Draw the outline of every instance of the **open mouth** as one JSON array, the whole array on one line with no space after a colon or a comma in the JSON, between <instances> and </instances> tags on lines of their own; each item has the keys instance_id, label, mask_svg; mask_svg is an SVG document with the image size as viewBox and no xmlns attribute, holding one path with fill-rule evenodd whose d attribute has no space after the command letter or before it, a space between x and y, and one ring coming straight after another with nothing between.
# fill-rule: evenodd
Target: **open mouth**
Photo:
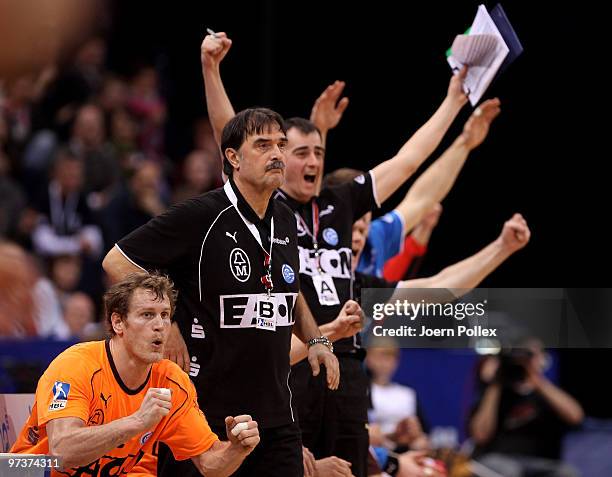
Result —
<instances>
[{"instance_id":1,"label":"open mouth","mask_svg":"<svg viewBox=\"0 0 612 477\"><path fill-rule=\"evenodd\" d=\"M163 345L163 340L159 339L155 339L157 340L153 340L152 343L155 347L159 347Z\"/></svg>"},{"instance_id":2,"label":"open mouth","mask_svg":"<svg viewBox=\"0 0 612 477\"><path fill-rule=\"evenodd\" d=\"M316 175L314 174L305 174L304 176L304 180L307 182L314 184L316 179Z\"/></svg>"}]
</instances>

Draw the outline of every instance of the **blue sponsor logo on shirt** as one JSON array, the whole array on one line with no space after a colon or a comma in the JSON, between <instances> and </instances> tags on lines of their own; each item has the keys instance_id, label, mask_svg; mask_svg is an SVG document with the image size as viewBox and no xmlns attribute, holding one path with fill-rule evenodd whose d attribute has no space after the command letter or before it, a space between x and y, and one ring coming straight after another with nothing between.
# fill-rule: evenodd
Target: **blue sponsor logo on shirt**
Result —
<instances>
[{"instance_id":1,"label":"blue sponsor logo on shirt","mask_svg":"<svg viewBox=\"0 0 612 477\"><path fill-rule=\"evenodd\" d=\"M339 240L337 232L332 228L327 228L323 230L323 237L326 242L333 246L337 245Z\"/></svg>"},{"instance_id":2,"label":"blue sponsor logo on shirt","mask_svg":"<svg viewBox=\"0 0 612 477\"><path fill-rule=\"evenodd\" d=\"M282 269L281 269L284 280L289 284L293 283L295 280L295 273L291 266L287 264L283 264Z\"/></svg>"}]
</instances>

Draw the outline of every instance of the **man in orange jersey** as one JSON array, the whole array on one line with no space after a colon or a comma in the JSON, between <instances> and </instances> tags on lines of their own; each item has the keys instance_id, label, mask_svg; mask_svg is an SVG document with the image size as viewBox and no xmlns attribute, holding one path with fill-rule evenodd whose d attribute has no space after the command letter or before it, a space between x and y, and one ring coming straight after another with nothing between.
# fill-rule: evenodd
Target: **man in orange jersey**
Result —
<instances>
[{"instance_id":1,"label":"man in orange jersey","mask_svg":"<svg viewBox=\"0 0 612 477\"><path fill-rule=\"evenodd\" d=\"M58 457L62 468L54 469L52 475L87 476L116 475L128 473L147 451L151 452L154 442L165 442L178 460L191 458L199 471L207 476L227 476L233 473L260 441L257 423L247 415L225 418L226 430L229 441L221 442L211 430L204 415L198 406L196 391L188 376L173 362L162 359L175 305L176 293L170 280L162 275L132 274L125 280L113 286L104 296L105 314L111 336L109 340L78 344L61 353L51 364L39 380L32 412L11 452L33 454L49 454Z\"/></svg>"}]
</instances>

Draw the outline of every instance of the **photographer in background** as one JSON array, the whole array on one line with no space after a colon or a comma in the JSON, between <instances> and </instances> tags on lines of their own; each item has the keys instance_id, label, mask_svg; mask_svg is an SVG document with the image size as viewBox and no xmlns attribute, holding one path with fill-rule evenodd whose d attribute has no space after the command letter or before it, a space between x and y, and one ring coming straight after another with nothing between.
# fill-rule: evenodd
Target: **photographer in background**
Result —
<instances>
[{"instance_id":1,"label":"photographer in background","mask_svg":"<svg viewBox=\"0 0 612 477\"><path fill-rule=\"evenodd\" d=\"M522 339L517 347L503 351L499 356L487 356L479 365L479 379L481 386L481 393L472 413L469 424L469 432L476 444L475 457L479 462L506 477L546 476L551 477L574 477L579 475L575 470L559 461L561 440L565 430L582 422L584 414L580 404L573 398L546 378L543 374L547 359L541 342L534 338Z\"/></svg>"}]
</instances>

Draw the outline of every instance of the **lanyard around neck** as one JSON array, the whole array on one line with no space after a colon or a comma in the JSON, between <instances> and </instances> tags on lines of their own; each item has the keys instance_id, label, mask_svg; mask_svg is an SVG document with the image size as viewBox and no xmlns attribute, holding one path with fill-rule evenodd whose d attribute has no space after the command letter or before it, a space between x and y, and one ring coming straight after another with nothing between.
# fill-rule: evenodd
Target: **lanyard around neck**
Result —
<instances>
[{"instance_id":1,"label":"lanyard around neck","mask_svg":"<svg viewBox=\"0 0 612 477\"><path fill-rule=\"evenodd\" d=\"M304 219L300 214L296 212L296 216L301 226L312 239L314 249L317 250L318 248L318 242L319 220L319 209L314 199L311 204L312 208L312 219L313 225L312 232Z\"/></svg>"},{"instance_id":2,"label":"lanyard around neck","mask_svg":"<svg viewBox=\"0 0 612 477\"><path fill-rule=\"evenodd\" d=\"M321 253L319 249L318 239L319 225L319 209L314 199L313 198L312 204L312 219L313 225L312 232L300 214L296 212L296 216L302 228L311 236L315 255L316 268L320 275L323 273L320 263L320 255Z\"/></svg>"}]
</instances>

